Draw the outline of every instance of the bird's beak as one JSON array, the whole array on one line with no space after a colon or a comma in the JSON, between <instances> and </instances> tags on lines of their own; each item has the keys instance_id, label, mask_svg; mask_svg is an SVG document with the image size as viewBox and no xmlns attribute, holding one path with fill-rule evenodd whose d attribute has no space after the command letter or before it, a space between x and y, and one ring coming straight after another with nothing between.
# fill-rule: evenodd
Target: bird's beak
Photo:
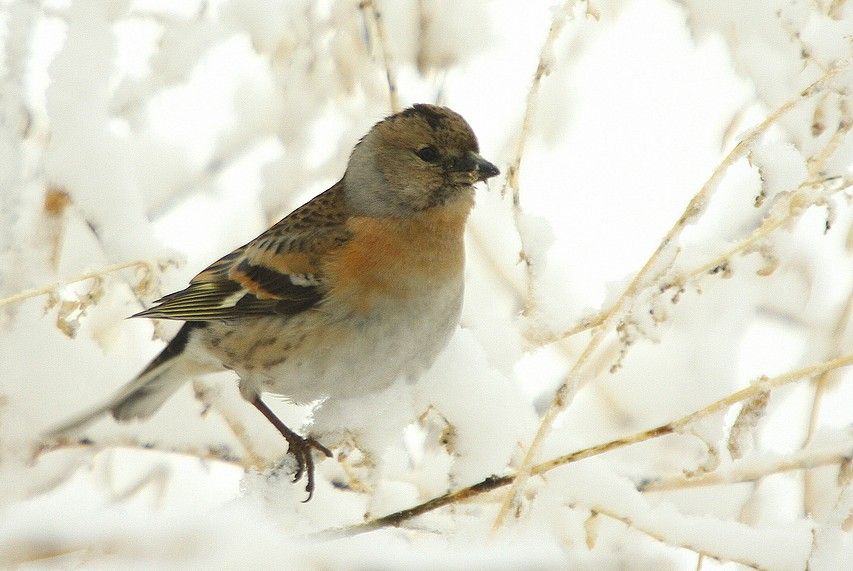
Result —
<instances>
[{"instance_id":1,"label":"bird's beak","mask_svg":"<svg viewBox=\"0 0 853 571\"><path fill-rule=\"evenodd\" d=\"M493 164L486 160L477 153L471 153L471 157L473 160L476 167L477 177L477 181L484 181L501 173L498 168Z\"/></svg>"},{"instance_id":2,"label":"bird's beak","mask_svg":"<svg viewBox=\"0 0 853 571\"><path fill-rule=\"evenodd\" d=\"M471 151L463 156L455 159L448 163L446 168L451 172L459 172L474 175L477 182L486 180L499 174L499 169L494 165L475 152Z\"/></svg>"}]
</instances>

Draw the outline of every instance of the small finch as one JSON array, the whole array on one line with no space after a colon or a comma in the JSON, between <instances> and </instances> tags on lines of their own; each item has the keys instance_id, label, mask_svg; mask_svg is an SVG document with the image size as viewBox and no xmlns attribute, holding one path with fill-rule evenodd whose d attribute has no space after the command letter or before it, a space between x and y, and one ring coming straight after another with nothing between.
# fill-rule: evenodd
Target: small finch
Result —
<instances>
[{"instance_id":1,"label":"small finch","mask_svg":"<svg viewBox=\"0 0 853 571\"><path fill-rule=\"evenodd\" d=\"M297 464L294 483L306 474L309 500L314 488L313 448L330 457L328 448L289 429L263 402L262 393L278 394L298 403L356 396L386 388L402 375L412 379L429 367L448 341L459 321L464 285L464 227L474 201L474 184L499 174L499 170L479 155L478 141L463 117L445 107L417 104L376 124L355 146L342 179L253 240L216 261L193 278L187 288L168 295L134 316L185 321L178 333L141 373L102 405L50 431L54 438L75 430L108 413L120 421L149 418L190 376L229 369L238 373L240 393L282 433Z\"/></svg>"}]
</instances>

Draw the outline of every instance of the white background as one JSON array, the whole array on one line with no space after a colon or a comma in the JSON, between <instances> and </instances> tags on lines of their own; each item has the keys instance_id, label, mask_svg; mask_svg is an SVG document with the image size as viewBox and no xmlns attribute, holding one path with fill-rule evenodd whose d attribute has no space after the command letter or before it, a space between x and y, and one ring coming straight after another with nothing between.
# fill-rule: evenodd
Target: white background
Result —
<instances>
[{"instance_id":1,"label":"white background","mask_svg":"<svg viewBox=\"0 0 853 571\"><path fill-rule=\"evenodd\" d=\"M380 516L517 468L555 391L590 340L589 331L543 346L540 340L573 327L616 301L711 174L744 134L787 101L795 102L727 171L700 212L659 258L640 291L621 309L585 369L578 393L541 445L542 460L670 422L767 376L850 354L851 217L849 188L853 140L840 125L850 124L850 71L801 101L797 94L850 55L853 9L848 2L607 0L575 3L435 0L380 2L384 49L370 12L353 1L238 0L206 2L2 1L0 177L0 561L3 565L112 567L459 568L739 568L739 563L773 569L833 569L853 567L850 468L838 466L853 447L850 373L842 369L827 377L819 394L808 379L774 391L752 422L737 421L739 405L671 435L567 466L530 480L518 508L496 533L489 532L507 489L437 511L394 528L328 543L305 539L307 534ZM518 157L520 210L514 211L504 175L483 186L469 226L467 288L462 325L431 371L413 387L400 382L385 393L305 411L270 397L277 412L295 427L303 423L343 455L321 463L315 499L304 505L303 484L291 485L283 441L240 397L229 374L194 380L146 423L120 426L106 419L85 432L90 444L35 455L42 430L97 403L139 371L174 332L175 324L125 319L339 179L357 138L391 111L385 65L395 80L401 103L440 102L463 114L479 136L482 154L506 172ZM717 473L724 485L643 493L641 481ZM730 257L718 257L754 232L765 218L786 220L783 226ZM820 469L781 471L786 460L827 458ZM718 258L728 271L687 275ZM676 304L660 285L685 280ZM153 269L106 270L138 260ZM791 209L791 194L799 190L808 202ZM725 484L752 469L752 483ZM563 27L543 52L553 22ZM546 72L532 92L534 73L540 64ZM525 116L530 124L518 153ZM99 279L72 281L89 271Z\"/></svg>"}]
</instances>

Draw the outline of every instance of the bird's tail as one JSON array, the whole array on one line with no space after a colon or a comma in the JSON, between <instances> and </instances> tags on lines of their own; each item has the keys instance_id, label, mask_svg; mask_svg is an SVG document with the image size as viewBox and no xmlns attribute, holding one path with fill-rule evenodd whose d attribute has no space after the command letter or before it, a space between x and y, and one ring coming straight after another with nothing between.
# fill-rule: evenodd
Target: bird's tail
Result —
<instances>
[{"instance_id":1,"label":"bird's tail","mask_svg":"<svg viewBox=\"0 0 853 571\"><path fill-rule=\"evenodd\" d=\"M185 382L196 367L189 367L184 352L189 342L192 331L198 327L197 323L187 322L157 357L134 379L122 387L108 400L95 408L70 419L46 433L46 437L58 437L85 427L105 414L110 413L116 420L123 421L147 418L159 409L172 394Z\"/></svg>"}]
</instances>

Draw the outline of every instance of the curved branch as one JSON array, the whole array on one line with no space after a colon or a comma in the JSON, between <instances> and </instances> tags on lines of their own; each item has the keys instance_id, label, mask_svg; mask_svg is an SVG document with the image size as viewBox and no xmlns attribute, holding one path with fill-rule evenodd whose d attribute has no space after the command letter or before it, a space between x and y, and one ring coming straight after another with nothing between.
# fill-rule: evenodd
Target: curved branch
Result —
<instances>
[{"instance_id":1,"label":"curved branch","mask_svg":"<svg viewBox=\"0 0 853 571\"><path fill-rule=\"evenodd\" d=\"M502 526L525 482L532 473L534 459L557 417L572 401L579 385L581 368L604 339L624 307L634 300L646 284L648 276L653 273L669 247L681 233L686 226L700 216L728 169L738 160L744 157L765 131L783 115L803 101L825 90L833 77L850 66L836 66L797 95L772 112L767 118L748 132L717 167L699 191L689 202L683 213L663 238L658 246L618 299L606 312L601 325L595 332L556 392L551 404L542 419L535 435L529 446L510 490L506 495L493 525L493 530Z\"/></svg>"},{"instance_id":2,"label":"curved branch","mask_svg":"<svg viewBox=\"0 0 853 571\"><path fill-rule=\"evenodd\" d=\"M87 272L66 280L45 286L22 291L5 298L0 299L0 307L11 304L20 302L26 299L43 295L51 294L60 288L70 284L93 279L98 279L107 274L130 268L141 268L146 272L146 276L154 275L154 267L152 263L146 260L135 260L133 261L110 265L94 271Z\"/></svg>"},{"instance_id":3,"label":"curved branch","mask_svg":"<svg viewBox=\"0 0 853 571\"><path fill-rule=\"evenodd\" d=\"M761 392L771 390L796 381L813 378L826 372L853 364L853 353L841 357L799 369L771 378L763 377L751 385L671 422L621 438L570 453L533 466L530 470L530 475L540 475L559 467L626 446L681 431L691 423L725 409L734 404L748 399ZM475 485L450 492L413 507L347 527L327 530L311 535L312 538L325 540L356 535L386 527L396 527L408 520L445 506L465 501L476 496L510 485L518 479L518 474L501 476L491 475Z\"/></svg>"}]
</instances>

